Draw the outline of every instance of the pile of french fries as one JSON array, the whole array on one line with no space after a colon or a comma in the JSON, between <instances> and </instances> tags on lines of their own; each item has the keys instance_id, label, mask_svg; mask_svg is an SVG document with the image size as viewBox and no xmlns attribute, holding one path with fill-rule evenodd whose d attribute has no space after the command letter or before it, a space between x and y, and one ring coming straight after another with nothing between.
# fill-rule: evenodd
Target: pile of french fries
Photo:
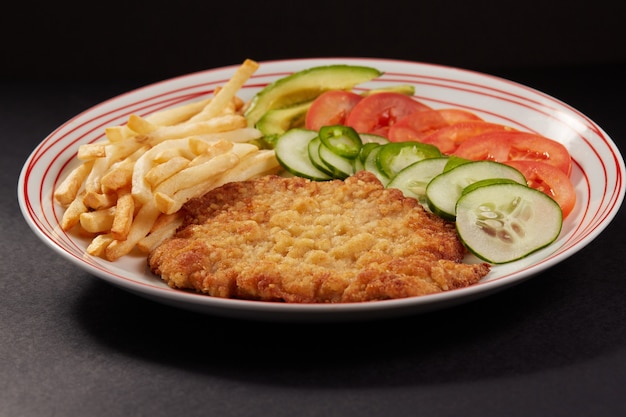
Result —
<instances>
[{"instance_id":1,"label":"pile of french fries","mask_svg":"<svg viewBox=\"0 0 626 417\"><path fill-rule=\"evenodd\" d=\"M183 221L178 211L186 202L228 182L240 181L275 172L279 165L272 150L262 149L248 142L260 137L260 131L249 127L243 113L245 104L236 94L258 67L256 61L246 60L228 81L207 98L160 111L143 117L131 113L125 125L106 127L104 141L81 145L76 156L81 161L55 189L54 198L65 209L61 222L62 229L66 231L75 230L91 239L86 252L113 262L137 249L145 255L176 231Z\"/></svg>"}]
</instances>

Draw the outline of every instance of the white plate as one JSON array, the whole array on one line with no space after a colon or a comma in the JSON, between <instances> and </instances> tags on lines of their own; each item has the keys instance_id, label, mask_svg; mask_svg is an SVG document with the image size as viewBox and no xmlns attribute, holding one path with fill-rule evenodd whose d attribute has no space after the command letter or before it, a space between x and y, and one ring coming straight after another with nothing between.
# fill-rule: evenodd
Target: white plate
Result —
<instances>
[{"instance_id":1,"label":"white plate","mask_svg":"<svg viewBox=\"0 0 626 417\"><path fill-rule=\"evenodd\" d=\"M199 312L247 319L296 321L359 320L413 314L446 307L482 297L520 282L551 267L576 253L599 235L615 216L624 198L624 161L613 141L600 127L580 112L552 97L525 86L492 76L455 68L429 64L377 59L333 58L262 62L258 71L241 90L240 97L249 99L265 85L292 72L320 65L339 63L372 66L384 71L383 77L359 87L370 88L409 83L415 86L416 98L435 108L452 106L468 109L489 121L504 123L519 129L540 133L565 144L574 159L572 177L577 195L577 206L564 222L562 233L556 242L544 250L518 262L497 266L478 284L471 287L438 294L395 300L345 304L306 305L221 299L171 289L148 271L144 257L127 257L113 263L84 254L88 242L62 231L58 225L63 210L53 202L52 191L74 164L78 145L103 140L105 127L125 123L129 114L146 115L154 111L195 99L211 92L231 77L237 66L215 69L182 76L132 91L102 103L76 116L51 133L33 152L25 164L18 183L18 198L24 217L37 236L66 259L105 281L144 297L167 304Z\"/></svg>"}]
</instances>

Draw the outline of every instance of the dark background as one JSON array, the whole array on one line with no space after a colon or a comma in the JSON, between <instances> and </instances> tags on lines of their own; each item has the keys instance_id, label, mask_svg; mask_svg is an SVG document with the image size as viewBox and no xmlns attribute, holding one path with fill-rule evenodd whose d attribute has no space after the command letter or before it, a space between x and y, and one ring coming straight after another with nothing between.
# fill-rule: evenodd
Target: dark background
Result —
<instances>
[{"instance_id":1,"label":"dark background","mask_svg":"<svg viewBox=\"0 0 626 417\"><path fill-rule=\"evenodd\" d=\"M626 56L624 21L626 17L626 2L606 0L451 1L387 1L321 0L304 2L279 0L253 1L201 1L179 0L125 1L89 2L13 2L0 13L1 54L0 77L6 80L137 80L144 83L215 67L240 63L247 57L258 61L288 58L344 56L391 58L435 63L506 75L511 69L572 67L602 64L625 64Z\"/></svg>"}]
</instances>

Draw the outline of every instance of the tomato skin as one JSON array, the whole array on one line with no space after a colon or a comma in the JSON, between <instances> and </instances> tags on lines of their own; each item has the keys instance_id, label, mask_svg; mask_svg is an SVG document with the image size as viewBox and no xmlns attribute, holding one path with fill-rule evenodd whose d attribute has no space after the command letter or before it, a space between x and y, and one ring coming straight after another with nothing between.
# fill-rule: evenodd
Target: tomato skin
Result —
<instances>
[{"instance_id":1,"label":"tomato skin","mask_svg":"<svg viewBox=\"0 0 626 417\"><path fill-rule=\"evenodd\" d=\"M528 186L543 192L555 200L561 208L564 219L571 213L576 203L576 193L573 185L569 177L560 169L554 166L544 162L522 160L505 161L504 163L517 169L525 176Z\"/></svg>"},{"instance_id":2,"label":"tomato skin","mask_svg":"<svg viewBox=\"0 0 626 417\"><path fill-rule=\"evenodd\" d=\"M341 90L331 90L321 94L312 102L305 119L305 128L318 131L322 126L345 124L347 116L355 105L364 98L360 95L352 92Z\"/></svg>"},{"instance_id":3,"label":"tomato skin","mask_svg":"<svg viewBox=\"0 0 626 417\"><path fill-rule=\"evenodd\" d=\"M430 107L404 94L392 92L380 92L363 98L351 111L346 120L346 125L353 127L358 133L367 133L376 134L387 137L389 128L403 117L411 113L422 110L431 110Z\"/></svg>"},{"instance_id":4,"label":"tomato skin","mask_svg":"<svg viewBox=\"0 0 626 417\"><path fill-rule=\"evenodd\" d=\"M450 154L456 151L460 144L469 138L485 133L493 131L513 131L514 129L507 126L489 122L477 120L468 120L451 124L440 129L421 139L422 142L432 144L438 147L443 154Z\"/></svg>"},{"instance_id":5,"label":"tomato skin","mask_svg":"<svg viewBox=\"0 0 626 417\"><path fill-rule=\"evenodd\" d=\"M467 139L454 151L453 155L472 160L492 160L498 162L504 162L514 160L526 160L544 162L560 168L568 177L571 171L571 157L565 146L553 140L537 134L518 131L495 131L481 134Z\"/></svg>"},{"instance_id":6,"label":"tomato skin","mask_svg":"<svg viewBox=\"0 0 626 417\"><path fill-rule=\"evenodd\" d=\"M484 120L472 112L463 109L455 108L443 108L437 110L446 121L449 124L453 124L466 121L481 121Z\"/></svg>"},{"instance_id":7,"label":"tomato skin","mask_svg":"<svg viewBox=\"0 0 626 417\"><path fill-rule=\"evenodd\" d=\"M388 139L393 142L420 141L425 137L441 128L449 125L442 115L436 110L419 110L403 117L394 124L389 127L388 134Z\"/></svg>"}]
</instances>

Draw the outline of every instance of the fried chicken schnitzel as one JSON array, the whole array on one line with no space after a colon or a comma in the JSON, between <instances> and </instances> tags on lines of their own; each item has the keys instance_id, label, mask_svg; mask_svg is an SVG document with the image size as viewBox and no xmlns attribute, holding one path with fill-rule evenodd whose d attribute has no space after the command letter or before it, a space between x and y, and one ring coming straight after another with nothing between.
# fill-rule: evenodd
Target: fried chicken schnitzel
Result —
<instances>
[{"instance_id":1,"label":"fried chicken schnitzel","mask_svg":"<svg viewBox=\"0 0 626 417\"><path fill-rule=\"evenodd\" d=\"M406 197L397 189L386 189L373 174L363 171L343 181L316 182L297 177L266 176L243 182L228 183L186 204L182 210L184 222L178 232L152 251L148 258L149 268L172 288L187 289L218 297L297 303L320 303L357 302L419 296L469 286L478 281L490 271L489 264L463 264L462 260L466 252L456 233L454 226L425 210L415 199Z\"/></svg>"}]
</instances>

